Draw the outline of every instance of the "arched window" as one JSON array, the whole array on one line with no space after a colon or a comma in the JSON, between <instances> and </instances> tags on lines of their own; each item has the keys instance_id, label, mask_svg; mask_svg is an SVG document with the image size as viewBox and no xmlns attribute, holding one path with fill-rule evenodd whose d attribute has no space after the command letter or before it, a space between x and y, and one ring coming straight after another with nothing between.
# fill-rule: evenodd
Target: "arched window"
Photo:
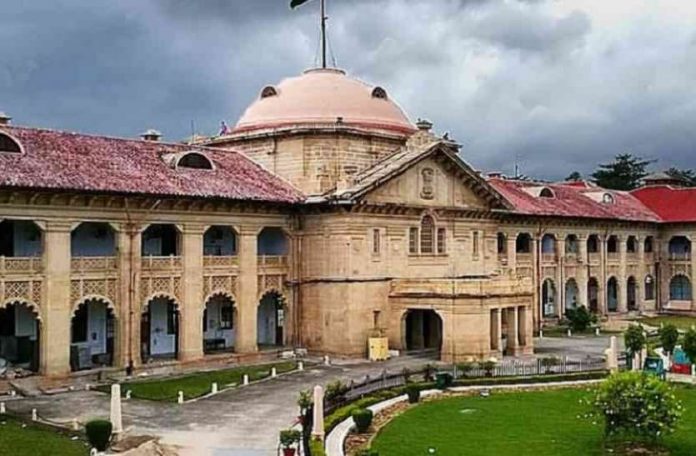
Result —
<instances>
[{"instance_id":1,"label":"arched window","mask_svg":"<svg viewBox=\"0 0 696 456\"><path fill-rule=\"evenodd\" d=\"M547 234L542 237L542 254L554 254L556 250L556 239L554 235L550 234Z\"/></svg>"},{"instance_id":2,"label":"arched window","mask_svg":"<svg viewBox=\"0 0 696 456\"><path fill-rule=\"evenodd\" d=\"M195 152L187 153L180 158L177 163L177 168L205 169L209 170L213 169L213 165L211 161L204 155L200 153Z\"/></svg>"},{"instance_id":3,"label":"arched window","mask_svg":"<svg viewBox=\"0 0 696 456\"><path fill-rule=\"evenodd\" d=\"M602 198L602 202L605 204L610 204L610 205L615 203L615 199L613 195L609 193L605 193Z\"/></svg>"},{"instance_id":4,"label":"arched window","mask_svg":"<svg viewBox=\"0 0 696 456\"><path fill-rule=\"evenodd\" d=\"M517 236L516 243L516 253L527 254L531 253L532 249L532 242L531 235L527 233L521 233Z\"/></svg>"},{"instance_id":5,"label":"arched window","mask_svg":"<svg viewBox=\"0 0 696 456\"><path fill-rule=\"evenodd\" d=\"M501 232L500 232L498 233L497 234L497 253L500 255L506 255L507 253L507 238L505 234Z\"/></svg>"},{"instance_id":6,"label":"arched window","mask_svg":"<svg viewBox=\"0 0 696 456\"><path fill-rule=\"evenodd\" d=\"M21 153L22 151L20 146L18 142L8 135L0 133L0 152L13 153Z\"/></svg>"},{"instance_id":7,"label":"arched window","mask_svg":"<svg viewBox=\"0 0 696 456\"><path fill-rule=\"evenodd\" d=\"M550 279L546 279L542 285L542 313L543 317L552 317L556 315L556 290L555 283Z\"/></svg>"},{"instance_id":8,"label":"arched window","mask_svg":"<svg viewBox=\"0 0 696 456\"><path fill-rule=\"evenodd\" d=\"M655 298L655 286L654 279L651 275L647 275L645 279L645 292L644 294L645 300L654 300Z\"/></svg>"},{"instance_id":9,"label":"arched window","mask_svg":"<svg viewBox=\"0 0 696 456\"><path fill-rule=\"evenodd\" d=\"M272 86L267 86L262 89L260 97L262 99L270 97L277 96L278 94L276 88Z\"/></svg>"},{"instance_id":10,"label":"arched window","mask_svg":"<svg viewBox=\"0 0 696 456\"><path fill-rule=\"evenodd\" d=\"M386 90L381 87L375 87L372 92L372 97L379 99L387 100L388 98Z\"/></svg>"},{"instance_id":11,"label":"arched window","mask_svg":"<svg viewBox=\"0 0 696 456\"><path fill-rule=\"evenodd\" d=\"M651 236L647 236L644 242L644 252L647 253L653 253L653 237Z\"/></svg>"},{"instance_id":12,"label":"arched window","mask_svg":"<svg viewBox=\"0 0 696 456\"><path fill-rule=\"evenodd\" d=\"M607 252L610 253L618 253L619 250L618 247L619 242L617 236L613 235L608 238L607 243Z\"/></svg>"},{"instance_id":13,"label":"arched window","mask_svg":"<svg viewBox=\"0 0 696 456\"><path fill-rule=\"evenodd\" d=\"M540 190L539 197L546 198L554 198L555 195L554 195L553 191L549 188L546 187Z\"/></svg>"},{"instance_id":14,"label":"arched window","mask_svg":"<svg viewBox=\"0 0 696 456\"><path fill-rule=\"evenodd\" d=\"M579 251L579 245L577 236L573 234L571 234L566 237L565 248L566 255L567 254L577 254Z\"/></svg>"},{"instance_id":15,"label":"arched window","mask_svg":"<svg viewBox=\"0 0 696 456\"><path fill-rule=\"evenodd\" d=\"M616 278L612 277L607 281L607 310L610 312L616 312L618 309L618 283Z\"/></svg>"},{"instance_id":16,"label":"arched window","mask_svg":"<svg viewBox=\"0 0 696 456\"><path fill-rule=\"evenodd\" d=\"M421 253L426 254L430 254L434 253L434 221L432 217L426 215L421 221L420 244Z\"/></svg>"},{"instance_id":17,"label":"arched window","mask_svg":"<svg viewBox=\"0 0 696 456\"><path fill-rule=\"evenodd\" d=\"M671 259L688 259L690 256L691 245L691 241L687 237L683 236L675 236L670 239L669 246L669 251Z\"/></svg>"},{"instance_id":18,"label":"arched window","mask_svg":"<svg viewBox=\"0 0 696 456\"><path fill-rule=\"evenodd\" d=\"M692 298L691 284L689 280L686 276L682 275L677 275L673 277L670 283L670 300L683 301L690 301Z\"/></svg>"},{"instance_id":19,"label":"arched window","mask_svg":"<svg viewBox=\"0 0 696 456\"><path fill-rule=\"evenodd\" d=\"M588 253L598 253L599 251L599 239L597 235L593 234L588 237L587 244L587 249Z\"/></svg>"},{"instance_id":20,"label":"arched window","mask_svg":"<svg viewBox=\"0 0 696 456\"><path fill-rule=\"evenodd\" d=\"M637 240L635 236L629 236L627 240L626 246L627 248L627 253L636 253L638 249L638 244Z\"/></svg>"}]
</instances>

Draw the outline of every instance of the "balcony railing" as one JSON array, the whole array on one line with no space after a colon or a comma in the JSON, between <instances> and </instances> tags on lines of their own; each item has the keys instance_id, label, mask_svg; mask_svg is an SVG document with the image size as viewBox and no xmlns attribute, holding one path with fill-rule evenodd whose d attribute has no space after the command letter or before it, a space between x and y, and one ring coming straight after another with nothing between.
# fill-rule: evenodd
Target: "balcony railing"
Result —
<instances>
[{"instance_id":1,"label":"balcony railing","mask_svg":"<svg viewBox=\"0 0 696 456\"><path fill-rule=\"evenodd\" d=\"M618 262L620 259L620 254L617 252L607 252L607 261L612 262Z\"/></svg>"},{"instance_id":2,"label":"balcony railing","mask_svg":"<svg viewBox=\"0 0 696 456\"><path fill-rule=\"evenodd\" d=\"M591 264L597 264L601 261L600 260L601 257L599 252L588 252L588 262Z\"/></svg>"},{"instance_id":3,"label":"balcony railing","mask_svg":"<svg viewBox=\"0 0 696 456\"><path fill-rule=\"evenodd\" d=\"M107 257L73 257L71 260L71 272L76 273L98 271L109 271L117 269L117 258L114 256L109 256Z\"/></svg>"},{"instance_id":4,"label":"balcony railing","mask_svg":"<svg viewBox=\"0 0 696 456\"><path fill-rule=\"evenodd\" d=\"M0 256L0 273L5 274L9 274L13 273L18 274L25 273L40 273L43 268L43 261L42 257L8 257Z\"/></svg>"},{"instance_id":5,"label":"balcony railing","mask_svg":"<svg viewBox=\"0 0 696 456\"><path fill-rule=\"evenodd\" d=\"M542 253L542 263L556 263L556 254L554 253Z\"/></svg>"},{"instance_id":6,"label":"balcony railing","mask_svg":"<svg viewBox=\"0 0 696 456\"><path fill-rule=\"evenodd\" d=\"M288 256L279 256L260 255L258 258L258 267L288 267Z\"/></svg>"},{"instance_id":7,"label":"balcony railing","mask_svg":"<svg viewBox=\"0 0 696 456\"><path fill-rule=\"evenodd\" d=\"M182 268L182 261L180 256L148 256L146 257L142 257L142 269L151 271L158 270L174 270Z\"/></svg>"},{"instance_id":8,"label":"balcony railing","mask_svg":"<svg viewBox=\"0 0 696 456\"><path fill-rule=\"evenodd\" d=\"M238 256L204 256L203 261L204 267L209 268L214 268L237 267L239 264L239 260Z\"/></svg>"},{"instance_id":9,"label":"balcony railing","mask_svg":"<svg viewBox=\"0 0 696 456\"><path fill-rule=\"evenodd\" d=\"M669 255L669 259L672 261L687 261L691 259L691 253L689 252L670 252Z\"/></svg>"}]
</instances>

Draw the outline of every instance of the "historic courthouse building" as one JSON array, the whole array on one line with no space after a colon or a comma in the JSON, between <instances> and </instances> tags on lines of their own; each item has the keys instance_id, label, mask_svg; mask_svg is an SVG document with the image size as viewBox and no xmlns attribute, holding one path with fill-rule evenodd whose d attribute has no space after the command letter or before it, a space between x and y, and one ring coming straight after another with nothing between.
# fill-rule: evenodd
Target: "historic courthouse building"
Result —
<instances>
[{"instance_id":1,"label":"historic courthouse building","mask_svg":"<svg viewBox=\"0 0 696 456\"><path fill-rule=\"evenodd\" d=\"M216 137L181 143L165 143L154 130L137 139L121 139L14 126L5 115L0 121L0 358L51 376L95 368L234 357L282 347L304 347L315 352L364 357L369 336L387 336L391 350L436 350L447 361L532 352L533 334L543 324L554 322L571 306L587 306L604 317L653 310L694 311L691 286L696 260L690 249L696 230L696 193L659 174L647 180L644 187L629 193L602 189L588 183L539 183L482 174L467 165L457 144L433 134L427 121L411 122L385 89L364 84L335 69L315 69L263 89L233 129Z\"/></svg>"}]
</instances>

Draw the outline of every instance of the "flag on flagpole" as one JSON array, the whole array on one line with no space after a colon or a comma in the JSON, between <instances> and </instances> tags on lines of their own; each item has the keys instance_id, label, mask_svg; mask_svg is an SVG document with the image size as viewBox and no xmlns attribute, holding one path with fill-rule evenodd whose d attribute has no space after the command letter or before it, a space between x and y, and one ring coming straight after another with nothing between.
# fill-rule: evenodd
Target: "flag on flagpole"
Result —
<instances>
[{"instance_id":1,"label":"flag on flagpole","mask_svg":"<svg viewBox=\"0 0 696 456\"><path fill-rule=\"evenodd\" d=\"M293 9L306 3L312 0L291 0L290 7Z\"/></svg>"}]
</instances>

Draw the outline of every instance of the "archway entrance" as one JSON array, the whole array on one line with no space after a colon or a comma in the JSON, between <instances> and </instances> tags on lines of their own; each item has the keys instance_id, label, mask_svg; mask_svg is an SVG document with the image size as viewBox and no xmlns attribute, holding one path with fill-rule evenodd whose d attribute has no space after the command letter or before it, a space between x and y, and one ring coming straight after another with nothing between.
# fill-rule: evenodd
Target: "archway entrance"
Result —
<instances>
[{"instance_id":1,"label":"archway entrance","mask_svg":"<svg viewBox=\"0 0 696 456\"><path fill-rule=\"evenodd\" d=\"M217 352L232 351L234 344L234 301L229 297L223 294L214 294L206 303L203 318L203 331L204 353L208 354Z\"/></svg>"},{"instance_id":2,"label":"archway entrance","mask_svg":"<svg viewBox=\"0 0 696 456\"><path fill-rule=\"evenodd\" d=\"M577 308L579 303L578 302L579 297L578 294L578 289L577 282L571 278L566 282L565 289L565 310Z\"/></svg>"},{"instance_id":3,"label":"archway entrance","mask_svg":"<svg viewBox=\"0 0 696 456\"><path fill-rule=\"evenodd\" d=\"M552 279L546 279L542 285L542 303L541 301L542 309L542 315L544 318L548 318L556 316L556 287Z\"/></svg>"},{"instance_id":4,"label":"archway entrance","mask_svg":"<svg viewBox=\"0 0 696 456\"><path fill-rule=\"evenodd\" d=\"M70 362L71 370L76 371L113 365L115 328L113 311L109 307L106 302L100 299L88 299L80 304L74 312L71 322L71 339Z\"/></svg>"},{"instance_id":5,"label":"archway entrance","mask_svg":"<svg viewBox=\"0 0 696 456\"><path fill-rule=\"evenodd\" d=\"M434 351L438 352L441 350L443 337L443 329L442 320L438 314L432 310L426 310L414 309L407 312L405 318L405 347L407 351Z\"/></svg>"},{"instance_id":6,"label":"archway entrance","mask_svg":"<svg viewBox=\"0 0 696 456\"><path fill-rule=\"evenodd\" d=\"M594 313L599 313L599 286L598 282L596 278L593 277L588 280L587 289L588 299L590 311Z\"/></svg>"},{"instance_id":7,"label":"archway entrance","mask_svg":"<svg viewBox=\"0 0 696 456\"><path fill-rule=\"evenodd\" d=\"M284 342L284 325L285 321L284 302L284 298L277 292L273 291L265 294L260 301L257 313L257 344L260 346L283 346Z\"/></svg>"},{"instance_id":8,"label":"archway entrance","mask_svg":"<svg viewBox=\"0 0 696 456\"><path fill-rule=\"evenodd\" d=\"M13 370L22 369L37 372L39 368L40 340L40 322L34 309L22 302L14 302L0 309L0 357L7 361L7 370Z\"/></svg>"},{"instance_id":9,"label":"archway entrance","mask_svg":"<svg viewBox=\"0 0 696 456\"><path fill-rule=\"evenodd\" d=\"M627 281L627 309L630 311L634 311L638 310L636 292L636 281L634 277L629 277Z\"/></svg>"},{"instance_id":10,"label":"archway entrance","mask_svg":"<svg viewBox=\"0 0 696 456\"><path fill-rule=\"evenodd\" d=\"M178 356L179 336L179 312L177 303L173 299L166 297L155 297L148 302L141 316L141 359L146 362L152 359L174 359Z\"/></svg>"}]
</instances>

